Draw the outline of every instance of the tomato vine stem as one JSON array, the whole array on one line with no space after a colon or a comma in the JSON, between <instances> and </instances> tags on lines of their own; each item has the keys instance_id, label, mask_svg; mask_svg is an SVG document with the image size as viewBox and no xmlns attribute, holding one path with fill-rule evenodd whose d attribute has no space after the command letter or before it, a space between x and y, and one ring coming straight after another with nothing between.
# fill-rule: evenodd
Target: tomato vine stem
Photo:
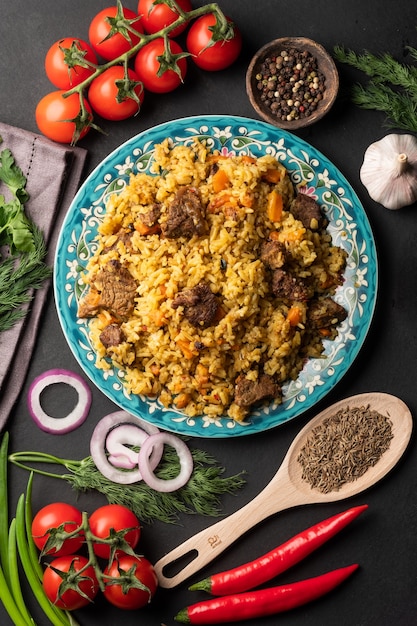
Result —
<instances>
[{"instance_id":1,"label":"tomato vine stem","mask_svg":"<svg viewBox=\"0 0 417 626\"><path fill-rule=\"evenodd\" d=\"M87 64L95 71L83 81L64 93L62 97L66 98L74 94L78 94L80 99L80 111L77 117L73 120L76 125L76 132L73 138L73 144L77 141L83 129L89 126L101 131L99 127L92 123L93 119L86 108L84 92L95 79L108 69L117 65L123 65L126 77L128 69L128 62L135 54L147 44L156 39L163 38L165 43L165 50L164 54L167 58L172 55L169 48L168 35L172 31L180 26L204 15L212 13L216 16L216 24L211 29L213 33L212 45L220 40L228 41L233 35L233 25L229 22L217 3L210 3L187 12L182 9L175 0L164 0L165 4L178 14L178 18L169 25L154 33L148 34L140 32L133 28L129 19L120 19L117 24L113 24L113 35L119 33L123 36L126 30L139 38L138 43L116 58L100 65L95 64L83 59L83 65ZM117 0L118 11L123 15L123 8L121 0ZM169 69L171 65L167 64L165 69Z\"/></svg>"}]
</instances>

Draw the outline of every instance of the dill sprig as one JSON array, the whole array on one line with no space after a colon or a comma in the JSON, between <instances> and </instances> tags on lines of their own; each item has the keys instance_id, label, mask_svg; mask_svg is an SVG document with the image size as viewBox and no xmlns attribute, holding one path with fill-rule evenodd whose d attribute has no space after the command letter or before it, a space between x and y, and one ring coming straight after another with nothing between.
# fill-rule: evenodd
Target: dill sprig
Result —
<instances>
[{"instance_id":1,"label":"dill sprig","mask_svg":"<svg viewBox=\"0 0 417 626\"><path fill-rule=\"evenodd\" d=\"M16 256L9 256L0 261L0 332L7 330L26 315L25 305L33 299L34 290L39 289L51 274L51 269L43 262L47 251L43 236L40 230L33 225L32 230L34 250L29 252L24 252Z\"/></svg>"},{"instance_id":2,"label":"dill sprig","mask_svg":"<svg viewBox=\"0 0 417 626\"><path fill-rule=\"evenodd\" d=\"M366 74L370 79L366 85L356 84L352 87L352 101L362 108L383 112L387 118L386 122L387 126L413 132L417 132L417 67L407 64L400 63L389 54L385 53L378 56L366 51L362 54L358 54L351 50L347 50L337 45L334 49L334 56L337 61L344 63ZM417 50L413 48L408 49L413 59L417 61Z\"/></svg>"},{"instance_id":3,"label":"dill sprig","mask_svg":"<svg viewBox=\"0 0 417 626\"><path fill-rule=\"evenodd\" d=\"M191 449L194 465L192 476L186 485L175 492L163 493L153 490L142 481L131 485L124 485L115 483L104 477L95 465L91 455L79 461L64 459L45 453L37 452L18 452L10 455L9 460L19 467L44 475L65 480L78 492L98 491L106 497L109 503L124 505L134 512L143 523L151 523L157 520L166 523L175 523L181 514L197 514L214 517L221 515L221 495L234 493L245 485L244 472L227 477L223 476L225 469L218 464L215 458L203 450ZM179 473L179 462L175 450L167 446L157 472L158 477L166 479L174 478ZM66 468L70 473L57 474L35 468L27 463L57 464Z\"/></svg>"}]
</instances>

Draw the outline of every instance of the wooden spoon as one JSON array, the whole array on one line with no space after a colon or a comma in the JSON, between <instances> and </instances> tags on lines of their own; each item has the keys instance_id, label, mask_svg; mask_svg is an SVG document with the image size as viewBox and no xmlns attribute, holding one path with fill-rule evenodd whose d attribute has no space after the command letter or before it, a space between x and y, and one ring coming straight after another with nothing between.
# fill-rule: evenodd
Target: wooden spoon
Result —
<instances>
[{"instance_id":1,"label":"wooden spoon","mask_svg":"<svg viewBox=\"0 0 417 626\"><path fill-rule=\"evenodd\" d=\"M234 513L188 539L159 560L154 566L161 586L167 588L174 587L198 571L214 559L242 535L257 524L278 512L300 505L327 503L349 498L366 490L384 477L397 463L407 447L411 436L413 423L410 411L404 402L394 396L383 393L366 393L350 397L334 404L323 411L310 421L300 432L291 445L279 469L266 487L250 502ZM369 406L370 409L377 411L390 419L392 423L393 438L388 449L377 463L353 482L346 483L338 490L326 494L312 488L302 477L302 467L297 458L306 438L321 421L343 408ZM184 567L171 576L163 572L185 561L189 557Z\"/></svg>"}]
</instances>

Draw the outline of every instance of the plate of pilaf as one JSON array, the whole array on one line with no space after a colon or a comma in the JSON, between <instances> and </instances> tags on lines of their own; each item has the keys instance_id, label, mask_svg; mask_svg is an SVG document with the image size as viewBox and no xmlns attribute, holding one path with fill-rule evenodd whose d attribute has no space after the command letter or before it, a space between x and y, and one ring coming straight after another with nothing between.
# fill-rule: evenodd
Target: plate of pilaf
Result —
<instances>
[{"instance_id":1,"label":"plate of pilaf","mask_svg":"<svg viewBox=\"0 0 417 626\"><path fill-rule=\"evenodd\" d=\"M89 379L119 407L168 431L198 437L230 437L247 435L274 428L310 409L333 389L353 363L365 340L374 313L377 291L377 256L371 228L359 199L343 175L325 156L296 136L259 121L239 117L210 115L190 117L164 123L138 134L113 151L88 177L71 203L58 240L54 270L55 301L62 329L72 352Z\"/></svg>"}]
</instances>

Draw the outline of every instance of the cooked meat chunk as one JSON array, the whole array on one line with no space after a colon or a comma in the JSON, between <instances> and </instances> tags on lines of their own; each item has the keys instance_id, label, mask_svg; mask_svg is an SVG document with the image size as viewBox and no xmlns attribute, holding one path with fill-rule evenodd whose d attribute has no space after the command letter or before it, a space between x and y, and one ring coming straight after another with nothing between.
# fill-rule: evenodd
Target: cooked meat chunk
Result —
<instances>
[{"instance_id":1,"label":"cooked meat chunk","mask_svg":"<svg viewBox=\"0 0 417 626\"><path fill-rule=\"evenodd\" d=\"M161 207L159 204L155 203L151 209L147 213L138 213L138 220L148 227L151 227L157 224L158 221L161 214Z\"/></svg>"},{"instance_id":2,"label":"cooked meat chunk","mask_svg":"<svg viewBox=\"0 0 417 626\"><path fill-rule=\"evenodd\" d=\"M301 221L304 227L312 230L316 230L323 228L327 225L327 220L323 215L320 207L316 201L311 197L300 192L292 202L290 208L291 212L297 220Z\"/></svg>"},{"instance_id":3,"label":"cooked meat chunk","mask_svg":"<svg viewBox=\"0 0 417 626\"><path fill-rule=\"evenodd\" d=\"M78 311L78 317L92 317L96 315L101 308L108 310L115 317L122 320L127 318L133 310L137 286L136 282L128 270L122 266L119 261L114 260L108 262L104 268L100 270L94 278L92 282L89 290L85 297L80 301Z\"/></svg>"},{"instance_id":4,"label":"cooked meat chunk","mask_svg":"<svg viewBox=\"0 0 417 626\"><path fill-rule=\"evenodd\" d=\"M293 276L291 273L281 269L277 269L273 272L272 279L272 291L275 296L281 299L296 301L304 301L310 299L313 294L313 290L304 279Z\"/></svg>"},{"instance_id":5,"label":"cooked meat chunk","mask_svg":"<svg viewBox=\"0 0 417 626\"><path fill-rule=\"evenodd\" d=\"M216 295L212 293L210 287L205 283L200 283L193 288L180 292L172 302L172 307L175 309L181 306L184 308L184 314L191 324L196 327L206 328L212 325L216 317L220 303Z\"/></svg>"},{"instance_id":6,"label":"cooked meat chunk","mask_svg":"<svg viewBox=\"0 0 417 626\"><path fill-rule=\"evenodd\" d=\"M253 405L266 400L276 399L281 397L282 391L280 386L274 378L266 374L262 374L259 379L256 381L249 380L245 375L241 375L236 379L235 388L235 403L242 408L249 408Z\"/></svg>"},{"instance_id":7,"label":"cooked meat chunk","mask_svg":"<svg viewBox=\"0 0 417 626\"><path fill-rule=\"evenodd\" d=\"M347 317L347 311L338 303L328 296L327 298L312 301L308 310L308 320L311 326L315 328L323 328L336 325L342 321Z\"/></svg>"},{"instance_id":8,"label":"cooked meat chunk","mask_svg":"<svg viewBox=\"0 0 417 626\"><path fill-rule=\"evenodd\" d=\"M116 323L112 323L107 326L100 334L100 340L106 349L115 346L119 345L125 341L125 336L120 326Z\"/></svg>"},{"instance_id":9,"label":"cooked meat chunk","mask_svg":"<svg viewBox=\"0 0 417 626\"><path fill-rule=\"evenodd\" d=\"M281 268L285 264L286 258L286 251L285 247L281 242L270 239L263 242L261 246L260 258L266 267L273 270Z\"/></svg>"},{"instance_id":10,"label":"cooked meat chunk","mask_svg":"<svg viewBox=\"0 0 417 626\"><path fill-rule=\"evenodd\" d=\"M166 222L161 224L162 234L166 237L175 239L180 237L191 238L194 234L201 235L207 233L207 224L205 218L205 210L200 197L198 190L192 187L182 187L177 192L174 199L168 207L168 216Z\"/></svg>"}]
</instances>

